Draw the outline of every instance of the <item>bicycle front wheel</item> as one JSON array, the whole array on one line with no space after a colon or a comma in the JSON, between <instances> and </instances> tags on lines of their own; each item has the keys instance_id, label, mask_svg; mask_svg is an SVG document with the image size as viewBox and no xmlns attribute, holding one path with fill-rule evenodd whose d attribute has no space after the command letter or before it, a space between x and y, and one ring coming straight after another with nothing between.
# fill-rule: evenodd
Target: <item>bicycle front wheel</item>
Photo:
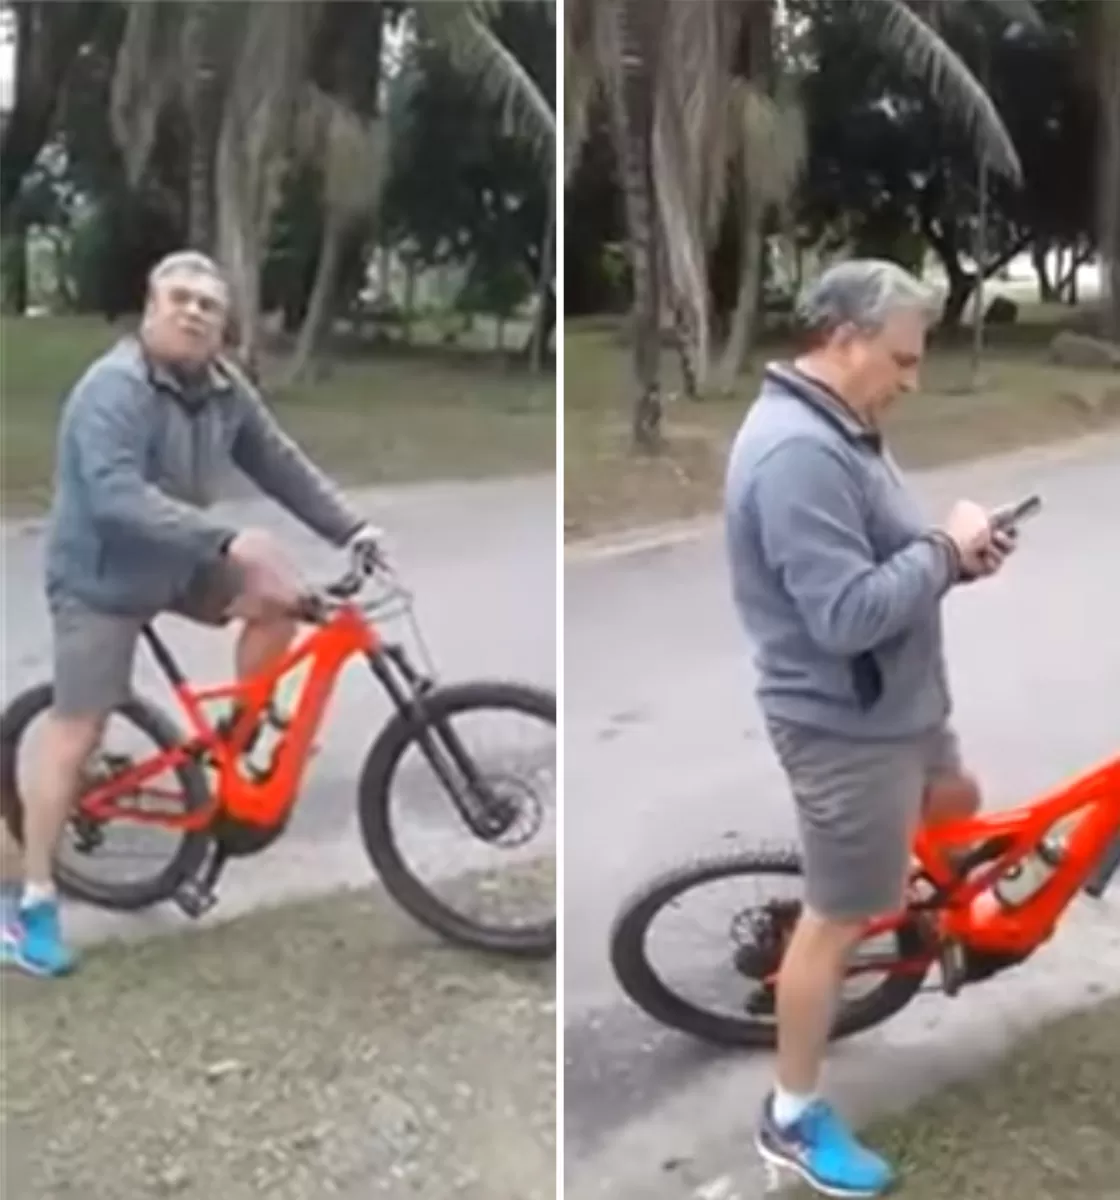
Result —
<instances>
[{"instance_id":1,"label":"bicycle front wheel","mask_svg":"<svg viewBox=\"0 0 1120 1200\"><path fill-rule=\"evenodd\" d=\"M448 940L467 947L518 956L544 958L555 954L555 733L556 695L521 683L478 682L437 688L421 700L419 712L399 713L384 728L367 755L359 786L359 820L364 846L387 891L415 919ZM514 747L507 738L496 752L477 745L468 731L484 719L517 725L530 735L527 744Z\"/></svg>"}]
</instances>

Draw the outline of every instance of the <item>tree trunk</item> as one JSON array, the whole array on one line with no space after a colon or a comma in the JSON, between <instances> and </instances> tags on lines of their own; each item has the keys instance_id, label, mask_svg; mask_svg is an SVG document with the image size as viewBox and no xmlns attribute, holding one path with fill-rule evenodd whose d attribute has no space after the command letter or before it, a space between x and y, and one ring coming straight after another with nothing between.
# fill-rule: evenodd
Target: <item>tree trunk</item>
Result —
<instances>
[{"instance_id":1,"label":"tree trunk","mask_svg":"<svg viewBox=\"0 0 1120 1200\"><path fill-rule=\"evenodd\" d=\"M717 373L720 390L731 391L738 377L745 368L754 339L763 279L764 253L764 214L743 195L741 199L740 262L739 287L729 335Z\"/></svg>"},{"instance_id":2,"label":"tree trunk","mask_svg":"<svg viewBox=\"0 0 1120 1200\"><path fill-rule=\"evenodd\" d=\"M261 296L261 268L291 136L296 95L301 78L314 6L302 2L254 6L248 10L232 86L226 100L217 150L217 243L220 260L229 276L236 341L233 349L247 370L260 372L259 324Z\"/></svg>"},{"instance_id":3,"label":"tree trunk","mask_svg":"<svg viewBox=\"0 0 1120 1200\"><path fill-rule=\"evenodd\" d=\"M309 375L314 353L322 331L328 323L332 312L345 232L344 223L338 214L328 214L324 224L318 267L306 313L302 323L287 375L287 384L293 384Z\"/></svg>"},{"instance_id":4,"label":"tree trunk","mask_svg":"<svg viewBox=\"0 0 1120 1200\"><path fill-rule=\"evenodd\" d=\"M637 391L632 416L633 443L637 449L651 453L661 447L662 400L660 382L660 262L653 173L653 126L658 50L664 0L613 0L612 26L614 86L610 87L612 130L624 198L632 272L633 297L631 335L633 339Z\"/></svg>"},{"instance_id":5,"label":"tree trunk","mask_svg":"<svg viewBox=\"0 0 1120 1200\"><path fill-rule=\"evenodd\" d=\"M402 305L403 327L403 342L407 345L411 344L415 317L416 295L416 264L410 256L405 262L405 272L404 291Z\"/></svg>"},{"instance_id":6,"label":"tree trunk","mask_svg":"<svg viewBox=\"0 0 1120 1200\"><path fill-rule=\"evenodd\" d=\"M532 371L539 373L543 368L547 340L550 330L546 325L548 298L551 291L554 268L556 220L556 183L554 175L550 178L547 222L542 244L540 267L537 288L537 303L531 340L530 363Z\"/></svg>"},{"instance_id":7,"label":"tree trunk","mask_svg":"<svg viewBox=\"0 0 1120 1200\"><path fill-rule=\"evenodd\" d=\"M1120 342L1120 15L1114 2L1103 0L1098 6L1102 27L1102 47L1099 77L1101 124L1099 208L1099 242L1101 250L1103 335Z\"/></svg>"},{"instance_id":8,"label":"tree trunk","mask_svg":"<svg viewBox=\"0 0 1120 1200\"><path fill-rule=\"evenodd\" d=\"M28 301L28 273L26 229L22 221L18 219L11 222L11 228L5 231L2 243L2 256L5 311L14 316L23 316L26 312Z\"/></svg>"},{"instance_id":9,"label":"tree trunk","mask_svg":"<svg viewBox=\"0 0 1120 1200\"><path fill-rule=\"evenodd\" d=\"M957 264L950 267L946 264L949 287L941 317L940 325L947 330L955 330L960 327L965 310L976 286L976 276L971 272L966 271Z\"/></svg>"},{"instance_id":10,"label":"tree trunk","mask_svg":"<svg viewBox=\"0 0 1120 1200\"><path fill-rule=\"evenodd\" d=\"M221 18L212 2L190 4L184 19L187 23L183 33L184 57L189 78L186 102L189 128L189 153L187 191L188 240L190 247L213 254L215 231L214 202L214 170L217 130L221 108L221 74L214 59L214 41L219 33L215 23Z\"/></svg>"},{"instance_id":11,"label":"tree trunk","mask_svg":"<svg viewBox=\"0 0 1120 1200\"><path fill-rule=\"evenodd\" d=\"M0 217L8 219L10 207L18 196L25 176L33 166L50 133L57 105L71 67L84 44L91 38L109 6L99 0L35 0L14 5L16 29L14 104L6 119L0 141Z\"/></svg>"},{"instance_id":12,"label":"tree trunk","mask_svg":"<svg viewBox=\"0 0 1120 1200\"><path fill-rule=\"evenodd\" d=\"M698 361L698 355L693 327L689 320L689 307L684 297L677 296L672 306L672 315L675 344L678 356L683 395L690 400L699 400L700 392ZM663 269L662 278L668 278L667 269Z\"/></svg>"},{"instance_id":13,"label":"tree trunk","mask_svg":"<svg viewBox=\"0 0 1120 1200\"><path fill-rule=\"evenodd\" d=\"M1058 298L1056 289L1049 272L1049 260L1051 249L1049 242L1044 239L1038 239L1033 243L1031 253L1033 266L1037 277L1039 289L1039 300L1043 303L1051 303Z\"/></svg>"},{"instance_id":14,"label":"tree trunk","mask_svg":"<svg viewBox=\"0 0 1120 1200\"><path fill-rule=\"evenodd\" d=\"M728 337L717 373L721 390L730 391L746 366L753 345L766 268L765 239L768 216L768 205L752 198L745 172L741 166L739 184L739 278L736 302ZM777 76L774 48L774 5L768 2L747 4L742 29L742 64L749 82L773 98L776 92Z\"/></svg>"}]
</instances>

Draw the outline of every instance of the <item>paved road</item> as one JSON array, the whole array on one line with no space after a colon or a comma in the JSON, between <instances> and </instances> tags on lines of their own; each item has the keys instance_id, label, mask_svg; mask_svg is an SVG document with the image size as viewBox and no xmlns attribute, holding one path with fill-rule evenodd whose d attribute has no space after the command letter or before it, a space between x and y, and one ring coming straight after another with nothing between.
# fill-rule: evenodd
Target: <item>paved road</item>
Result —
<instances>
[{"instance_id":1,"label":"paved road","mask_svg":"<svg viewBox=\"0 0 1120 1200\"><path fill-rule=\"evenodd\" d=\"M555 686L556 640L555 481L546 477L485 483L436 485L369 491L355 495L362 510L391 533L399 568L416 595L419 620L442 676L450 680L482 676L513 677L548 687ZM369 881L371 872L358 842L355 814L355 784L360 763L388 707L362 663L348 667L328 716L321 752L312 764L309 782L287 835L258 859L232 864L223 879L220 906L212 915L216 920L276 898ZM6 525L3 532L3 630L0 691L4 701L48 672L49 638L41 592L42 542L39 522ZM263 524L289 536L311 578L325 581L345 569L345 561L266 501L240 499L228 505L245 523ZM173 617L160 622L196 681L222 682L231 676L230 637L199 629ZM167 907L134 919L77 911L75 929L80 938L181 926L178 911ZM174 704L146 653L138 657L137 680L144 693ZM463 863L461 840L452 847L435 843L434 866ZM492 742L503 733L492 725L484 735Z\"/></svg>"},{"instance_id":2,"label":"paved road","mask_svg":"<svg viewBox=\"0 0 1120 1200\"><path fill-rule=\"evenodd\" d=\"M623 893L661 866L735 841L781 838L792 832L791 814L753 706L751 666L730 612L718 533L711 527L677 543L616 556L572 557L565 569L565 1091L567 1200L657 1200L694 1195L717 1200L754 1200L763 1190L746 1136L771 1065L768 1058L714 1053L660 1029L626 1003L610 977L605 956L606 927ZM1120 438L1110 436L1067 449L1047 450L925 476L918 483L936 513L961 494L993 505L1038 489L1047 503L1003 577L954 596L947 608L959 731L971 762L983 772L992 806L1021 800L1120 750L1120 640L1116 620L1120 583ZM832 1060L832 1079L855 1116L888 1107L966 1069L1038 1019L1120 985L1120 890L1104 904L1079 903L1061 937L1025 969L952 1002L926 996L886 1027L846 1043Z\"/></svg>"}]
</instances>

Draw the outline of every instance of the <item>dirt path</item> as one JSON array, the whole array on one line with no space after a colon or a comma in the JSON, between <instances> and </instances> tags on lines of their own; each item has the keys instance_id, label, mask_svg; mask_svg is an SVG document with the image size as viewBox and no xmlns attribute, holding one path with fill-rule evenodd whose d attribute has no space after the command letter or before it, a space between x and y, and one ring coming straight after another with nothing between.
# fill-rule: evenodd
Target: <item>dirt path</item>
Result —
<instances>
[{"instance_id":1,"label":"dirt path","mask_svg":"<svg viewBox=\"0 0 1120 1200\"><path fill-rule=\"evenodd\" d=\"M173 1196L181 1200L367 1200L380 1195L421 1200L552 1200L555 1180L555 1012L553 964L513 964L460 952L439 944L369 889L261 912L204 932L97 946L76 977L47 984L8 976L3 979L3 1194L13 1200L136 1200Z\"/></svg>"}]
</instances>

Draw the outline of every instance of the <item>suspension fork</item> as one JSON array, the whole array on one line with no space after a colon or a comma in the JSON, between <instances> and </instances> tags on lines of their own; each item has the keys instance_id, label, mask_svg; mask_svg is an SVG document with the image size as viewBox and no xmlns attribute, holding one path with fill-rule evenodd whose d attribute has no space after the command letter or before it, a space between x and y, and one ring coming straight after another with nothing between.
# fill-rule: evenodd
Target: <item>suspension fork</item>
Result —
<instances>
[{"instance_id":1,"label":"suspension fork","mask_svg":"<svg viewBox=\"0 0 1120 1200\"><path fill-rule=\"evenodd\" d=\"M476 767L474 761L447 721L435 719L424 702L434 686L434 682L414 668L400 645L386 643L377 653L367 656L371 669L400 713L412 724L422 751L451 798L462 819L478 838L489 841L504 832L506 824L499 800Z\"/></svg>"}]
</instances>

